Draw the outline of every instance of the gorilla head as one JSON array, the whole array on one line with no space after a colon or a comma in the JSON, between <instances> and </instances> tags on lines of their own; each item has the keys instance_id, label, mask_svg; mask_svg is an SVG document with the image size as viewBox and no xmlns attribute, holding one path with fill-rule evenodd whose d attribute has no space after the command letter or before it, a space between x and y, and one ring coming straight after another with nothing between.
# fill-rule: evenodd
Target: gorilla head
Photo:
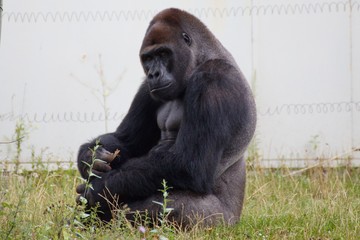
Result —
<instances>
[{"instance_id":1,"label":"gorilla head","mask_svg":"<svg viewBox=\"0 0 360 240\"><path fill-rule=\"evenodd\" d=\"M164 101L172 100L179 97L184 91L187 84L186 81L190 78L197 66L209 59L216 58L229 58L227 52L206 27L203 23L186 12L176 9L169 9L160 13L151 21L142 44L140 51L140 57L143 68L146 75L146 79L152 98ZM227 56L221 56L225 52Z\"/></svg>"}]
</instances>

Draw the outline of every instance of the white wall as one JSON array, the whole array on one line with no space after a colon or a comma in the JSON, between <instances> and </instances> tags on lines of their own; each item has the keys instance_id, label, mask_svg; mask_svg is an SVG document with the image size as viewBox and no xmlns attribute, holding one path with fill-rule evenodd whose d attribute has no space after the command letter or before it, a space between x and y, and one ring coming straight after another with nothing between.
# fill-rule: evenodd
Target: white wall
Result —
<instances>
[{"instance_id":1,"label":"white wall","mask_svg":"<svg viewBox=\"0 0 360 240\"><path fill-rule=\"evenodd\" d=\"M44 0L12 0L3 2L3 12L0 54L0 142L13 140L16 122L23 118L29 134L24 138L22 160L31 161L31 149L35 149L35 155L43 153L44 159L75 161L75 154L80 144L106 131L106 122L109 131L113 131L124 116L143 77L138 55L139 48L149 21L156 12L168 7L176 7L188 10L198 16L232 53L249 81L253 85L257 100L259 119L256 139L260 153L265 160L264 165L276 164L277 160L288 160L288 164L302 164L295 160L323 155L327 157L342 153L360 145L360 51L360 1L320 1L316 3L310 0L294 1L151 1L133 1L129 4L115 0L97 1L81 0L77 1L63 0L51 4ZM16 144L0 144L0 161L10 160L15 156ZM106 99L106 107L110 115L108 121L104 121L104 104L101 79L105 80L105 86L110 92ZM101 67L104 73L103 79L98 73ZM360 155L352 155L360 161Z\"/></svg>"}]
</instances>

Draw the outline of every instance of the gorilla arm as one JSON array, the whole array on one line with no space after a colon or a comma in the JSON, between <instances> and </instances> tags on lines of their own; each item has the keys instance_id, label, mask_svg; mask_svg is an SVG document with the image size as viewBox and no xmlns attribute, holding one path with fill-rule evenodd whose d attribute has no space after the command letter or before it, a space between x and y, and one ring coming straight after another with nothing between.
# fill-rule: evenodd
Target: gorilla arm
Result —
<instances>
[{"instance_id":1,"label":"gorilla arm","mask_svg":"<svg viewBox=\"0 0 360 240\"><path fill-rule=\"evenodd\" d=\"M116 132L104 134L87 143L83 144L80 148L78 154L78 168L81 175L84 179L88 177L88 166L83 162L91 163L92 159L92 154L90 150L96 145L96 141L99 140L100 147L98 149L96 153L96 158L106 161L108 163L96 163L93 169L95 174L100 175L120 166L125 160L131 157L138 157L147 153L157 142L160 137L160 132L157 126L156 119L156 111L160 104L156 102L151 98L146 85L142 84L131 105L129 111L116 131ZM118 148L120 151L120 155L113 160L113 155L110 153L114 153Z\"/></svg>"}]
</instances>

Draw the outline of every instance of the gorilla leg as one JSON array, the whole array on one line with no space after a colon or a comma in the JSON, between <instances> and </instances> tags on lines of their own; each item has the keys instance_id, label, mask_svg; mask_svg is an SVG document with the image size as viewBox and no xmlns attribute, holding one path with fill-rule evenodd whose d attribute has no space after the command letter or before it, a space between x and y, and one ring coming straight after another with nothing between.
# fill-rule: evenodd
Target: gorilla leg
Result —
<instances>
[{"instance_id":1,"label":"gorilla leg","mask_svg":"<svg viewBox=\"0 0 360 240\"><path fill-rule=\"evenodd\" d=\"M213 194L205 195L201 195L186 191L176 191L170 192L169 197L170 201L167 206L173 209L169 215L169 220L183 227L192 226L198 222L204 226L210 226L218 223L233 224L239 220L241 214L245 191L246 174L245 163L243 159L241 159L229 168L218 178L215 190ZM156 221L157 213L161 212L161 206L160 206L152 201L163 202L162 195L160 193L143 201L128 203L129 208L133 211L138 211L141 213L147 211L148 217L149 217ZM134 220L134 215L130 214L128 216L130 220Z\"/></svg>"}]
</instances>

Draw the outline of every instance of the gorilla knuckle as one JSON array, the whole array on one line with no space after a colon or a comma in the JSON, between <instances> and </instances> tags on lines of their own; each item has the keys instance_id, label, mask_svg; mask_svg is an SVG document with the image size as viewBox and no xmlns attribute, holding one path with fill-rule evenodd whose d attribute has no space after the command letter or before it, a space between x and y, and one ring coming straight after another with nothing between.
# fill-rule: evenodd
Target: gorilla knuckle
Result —
<instances>
[{"instance_id":1,"label":"gorilla knuckle","mask_svg":"<svg viewBox=\"0 0 360 240\"><path fill-rule=\"evenodd\" d=\"M81 184L76 187L76 192L79 194L81 194L85 192L85 188L86 184Z\"/></svg>"}]
</instances>

